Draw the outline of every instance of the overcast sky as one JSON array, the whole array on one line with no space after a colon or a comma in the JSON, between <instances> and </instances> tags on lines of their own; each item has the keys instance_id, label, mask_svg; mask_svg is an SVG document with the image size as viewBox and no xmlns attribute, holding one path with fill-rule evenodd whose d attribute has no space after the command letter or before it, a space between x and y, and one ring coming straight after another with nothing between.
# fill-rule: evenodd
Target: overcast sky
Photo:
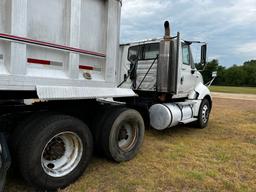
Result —
<instances>
[{"instance_id":1,"label":"overcast sky","mask_svg":"<svg viewBox=\"0 0 256 192\"><path fill-rule=\"evenodd\" d=\"M256 59L256 0L186 0L123 0L121 34L121 41L122 43L145 39L159 37L163 37L163 22L170 19L172 27L172 33L175 34L180 31L183 39L190 40L199 40L208 42L209 49L208 56L209 60L215 58L219 60L222 65L226 66L230 66L234 64L241 64L247 60Z\"/></svg>"}]
</instances>

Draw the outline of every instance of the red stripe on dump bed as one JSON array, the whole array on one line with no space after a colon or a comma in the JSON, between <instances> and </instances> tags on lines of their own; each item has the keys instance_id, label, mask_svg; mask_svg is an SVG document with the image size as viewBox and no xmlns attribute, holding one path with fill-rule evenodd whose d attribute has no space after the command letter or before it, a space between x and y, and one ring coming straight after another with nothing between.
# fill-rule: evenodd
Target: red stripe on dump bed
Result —
<instances>
[{"instance_id":1,"label":"red stripe on dump bed","mask_svg":"<svg viewBox=\"0 0 256 192\"><path fill-rule=\"evenodd\" d=\"M28 63L35 64L49 65L50 65L50 61L44 60L35 59L31 58L28 58L27 61Z\"/></svg>"},{"instance_id":2,"label":"red stripe on dump bed","mask_svg":"<svg viewBox=\"0 0 256 192\"><path fill-rule=\"evenodd\" d=\"M94 67L90 66L84 66L80 65L79 68L79 69L88 70L94 70Z\"/></svg>"},{"instance_id":3,"label":"red stripe on dump bed","mask_svg":"<svg viewBox=\"0 0 256 192\"><path fill-rule=\"evenodd\" d=\"M51 61L38 59L28 58L27 61L28 63L33 64L38 64L47 65L51 65ZM79 69L88 70L94 70L94 67L91 66L79 65Z\"/></svg>"},{"instance_id":4,"label":"red stripe on dump bed","mask_svg":"<svg viewBox=\"0 0 256 192\"><path fill-rule=\"evenodd\" d=\"M33 44L43 46L59 49L68 51L75 52L83 54L95 56L100 57L104 57L105 59L106 55L105 54L91 51L79 49L79 48L70 47L56 44L52 43L45 42L31 39L17 36L10 35L8 34L0 33L0 38L2 38L10 40L19 41L21 42Z\"/></svg>"}]
</instances>

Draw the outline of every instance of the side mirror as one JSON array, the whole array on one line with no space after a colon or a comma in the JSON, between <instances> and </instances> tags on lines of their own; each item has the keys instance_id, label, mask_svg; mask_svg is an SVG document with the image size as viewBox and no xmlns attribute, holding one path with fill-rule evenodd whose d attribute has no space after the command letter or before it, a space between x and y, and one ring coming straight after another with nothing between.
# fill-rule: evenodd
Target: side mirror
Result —
<instances>
[{"instance_id":1,"label":"side mirror","mask_svg":"<svg viewBox=\"0 0 256 192\"><path fill-rule=\"evenodd\" d=\"M205 44L201 46L201 65L204 66L206 65L207 55L207 44Z\"/></svg>"}]
</instances>

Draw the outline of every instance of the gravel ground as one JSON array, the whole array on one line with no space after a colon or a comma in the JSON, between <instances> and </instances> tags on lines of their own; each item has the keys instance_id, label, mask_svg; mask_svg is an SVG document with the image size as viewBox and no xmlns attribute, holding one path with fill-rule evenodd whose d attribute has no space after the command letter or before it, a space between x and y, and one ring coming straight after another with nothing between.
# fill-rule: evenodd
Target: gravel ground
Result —
<instances>
[{"instance_id":1,"label":"gravel ground","mask_svg":"<svg viewBox=\"0 0 256 192\"><path fill-rule=\"evenodd\" d=\"M250 100L256 100L256 95L252 94L240 94L226 93L212 92L212 96L215 98L220 98L231 99L235 99Z\"/></svg>"}]
</instances>

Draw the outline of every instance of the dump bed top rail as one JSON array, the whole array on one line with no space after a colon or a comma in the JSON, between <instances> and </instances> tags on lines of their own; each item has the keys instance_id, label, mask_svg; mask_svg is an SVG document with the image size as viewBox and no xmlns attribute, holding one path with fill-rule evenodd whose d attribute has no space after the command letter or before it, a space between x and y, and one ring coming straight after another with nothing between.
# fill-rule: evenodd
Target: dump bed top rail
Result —
<instances>
[{"instance_id":1,"label":"dump bed top rail","mask_svg":"<svg viewBox=\"0 0 256 192\"><path fill-rule=\"evenodd\" d=\"M0 39L12 41L24 43L28 44L35 45L52 48L57 49L64 50L77 53L89 55L94 56L106 58L106 54L102 53L95 52L86 50L84 50L77 48L66 46L56 44L47 42L35 40L28 38L17 36L6 34L0 33Z\"/></svg>"}]
</instances>

